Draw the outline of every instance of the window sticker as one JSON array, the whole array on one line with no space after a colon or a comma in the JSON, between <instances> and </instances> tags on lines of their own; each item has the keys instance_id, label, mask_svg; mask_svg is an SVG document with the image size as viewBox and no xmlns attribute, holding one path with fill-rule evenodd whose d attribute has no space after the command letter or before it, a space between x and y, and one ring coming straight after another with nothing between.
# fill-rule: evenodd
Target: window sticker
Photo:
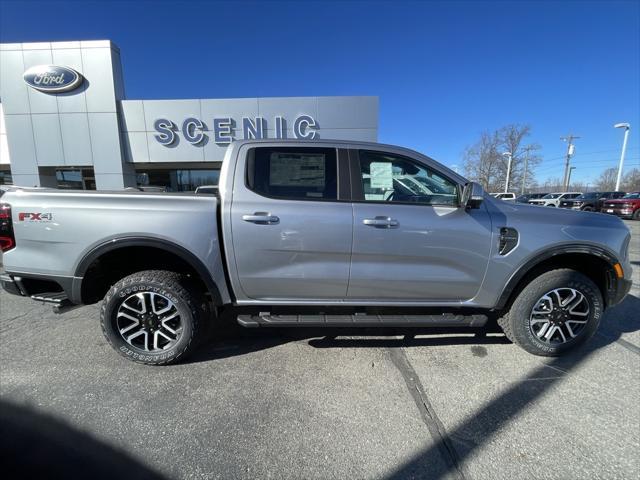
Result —
<instances>
[{"instance_id":1,"label":"window sticker","mask_svg":"<svg viewBox=\"0 0 640 480\"><path fill-rule=\"evenodd\" d=\"M281 153L273 152L270 157L270 177L269 184L273 186L293 186L316 187L324 187L325 183L325 154L301 154Z\"/></svg>"},{"instance_id":2,"label":"window sticker","mask_svg":"<svg viewBox=\"0 0 640 480\"><path fill-rule=\"evenodd\" d=\"M393 190L393 182L392 163L388 162L370 162L370 176L371 174L370 184L371 188L377 188L387 190Z\"/></svg>"}]
</instances>

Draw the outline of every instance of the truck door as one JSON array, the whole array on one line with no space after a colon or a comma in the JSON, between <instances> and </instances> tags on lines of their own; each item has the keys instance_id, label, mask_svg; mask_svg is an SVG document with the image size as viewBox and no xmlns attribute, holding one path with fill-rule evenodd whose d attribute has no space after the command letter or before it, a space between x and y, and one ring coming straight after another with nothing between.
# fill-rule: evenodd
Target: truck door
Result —
<instances>
[{"instance_id":1,"label":"truck door","mask_svg":"<svg viewBox=\"0 0 640 480\"><path fill-rule=\"evenodd\" d=\"M456 183L426 164L407 157L380 151L360 151L352 155L354 210L354 240L348 296L350 300L358 299L387 302L463 301L473 298L480 289L488 264L491 247L491 220L484 206L468 211L458 207L458 188Z\"/></svg>"},{"instance_id":2,"label":"truck door","mask_svg":"<svg viewBox=\"0 0 640 480\"><path fill-rule=\"evenodd\" d=\"M336 148L263 146L248 145L241 148L235 172L231 210L232 237L237 280L245 300L275 301L300 300L340 300L346 297L353 230L352 205L347 201L341 201L342 197L348 198L348 159L345 151Z\"/></svg>"}]
</instances>

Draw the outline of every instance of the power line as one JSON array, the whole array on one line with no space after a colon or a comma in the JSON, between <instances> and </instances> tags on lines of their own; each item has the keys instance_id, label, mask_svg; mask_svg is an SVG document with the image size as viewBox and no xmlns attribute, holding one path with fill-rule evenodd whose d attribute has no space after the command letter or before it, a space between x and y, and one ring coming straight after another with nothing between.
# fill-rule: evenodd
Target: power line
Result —
<instances>
[{"instance_id":1,"label":"power line","mask_svg":"<svg viewBox=\"0 0 640 480\"><path fill-rule=\"evenodd\" d=\"M619 151L619 149L608 149L606 150L595 151L587 152L581 152L580 155L582 156L589 155L593 155L602 153L606 153L614 151ZM555 160L565 159L566 155L561 155L563 156L559 156L547 158L542 158L542 162L554 161ZM640 147L628 147L627 150L635 150L640 149ZM614 159L617 161L618 159L619 158Z\"/></svg>"},{"instance_id":2,"label":"power line","mask_svg":"<svg viewBox=\"0 0 640 480\"><path fill-rule=\"evenodd\" d=\"M603 153L614 152L619 152L620 149L608 149L606 150L595 151L587 152L583 152L581 151L580 155L582 156L587 155L591 155ZM627 150L636 149L640 149L640 147L628 147Z\"/></svg>"},{"instance_id":3,"label":"power line","mask_svg":"<svg viewBox=\"0 0 640 480\"><path fill-rule=\"evenodd\" d=\"M582 161L579 163L592 166L596 166L600 165L604 166L609 165L613 162L615 162L619 159L612 158L600 159ZM557 165L542 165L539 167L535 167L535 172L545 171L555 169L557 168ZM627 160L640 160L640 156L636 157L631 157ZM636 163L631 162L630 165L636 165Z\"/></svg>"}]
</instances>

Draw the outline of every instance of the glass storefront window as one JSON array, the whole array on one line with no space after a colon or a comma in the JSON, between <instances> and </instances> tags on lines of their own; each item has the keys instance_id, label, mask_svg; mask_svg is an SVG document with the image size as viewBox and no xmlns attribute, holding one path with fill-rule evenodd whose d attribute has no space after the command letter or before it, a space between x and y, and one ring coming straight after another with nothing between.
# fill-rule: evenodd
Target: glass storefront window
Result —
<instances>
[{"instance_id":1,"label":"glass storefront window","mask_svg":"<svg viewBox=\"0 0 640 480\"><path fill-rule=\"evenodd\" d=\"M11 185L13 184L11 172L9 171L0 171L0 185Z\"/></svg>"},{"instance_id":2,"label":"glass storefront window","mask_svg":"<svg viewBox=\"0 0 640 480\"><path fill-rule=\"evenodd\" d=\"M144 187L164 187L169 191L194 191L197 187L205 185L218 185L220 171L217 169L152 169L148 170L137 170L137 185Z\"/></svg>"},{"instance_id":3,"label":"glass storefront window","mask_svg":"<svg viewBox=\"0 0 640 480\"><path fill-rule=\"evenodd\" d=\"M56 172L57 188L62 189L94 190L96 189L95 180L93 169L58 169Z\"/></svg>"}]
</instances>

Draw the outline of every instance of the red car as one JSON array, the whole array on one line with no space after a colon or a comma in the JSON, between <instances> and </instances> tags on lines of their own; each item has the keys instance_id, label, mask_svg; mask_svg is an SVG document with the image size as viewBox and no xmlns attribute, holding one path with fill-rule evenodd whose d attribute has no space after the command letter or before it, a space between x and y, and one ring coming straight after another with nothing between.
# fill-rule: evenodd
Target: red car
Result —
<instances>
[{"instance_id":1,"label":"red car","mask_svg":"<svg viewBox=\"0 0 640 480\"><path fill-rule=\"evenodd\" d=\"M624 197L618 199L605 201L600 211L603 213L612 214L625 218L631 218L635 220L640 220L640 192L627 193Z\"/></svg>"}]
</instances>

